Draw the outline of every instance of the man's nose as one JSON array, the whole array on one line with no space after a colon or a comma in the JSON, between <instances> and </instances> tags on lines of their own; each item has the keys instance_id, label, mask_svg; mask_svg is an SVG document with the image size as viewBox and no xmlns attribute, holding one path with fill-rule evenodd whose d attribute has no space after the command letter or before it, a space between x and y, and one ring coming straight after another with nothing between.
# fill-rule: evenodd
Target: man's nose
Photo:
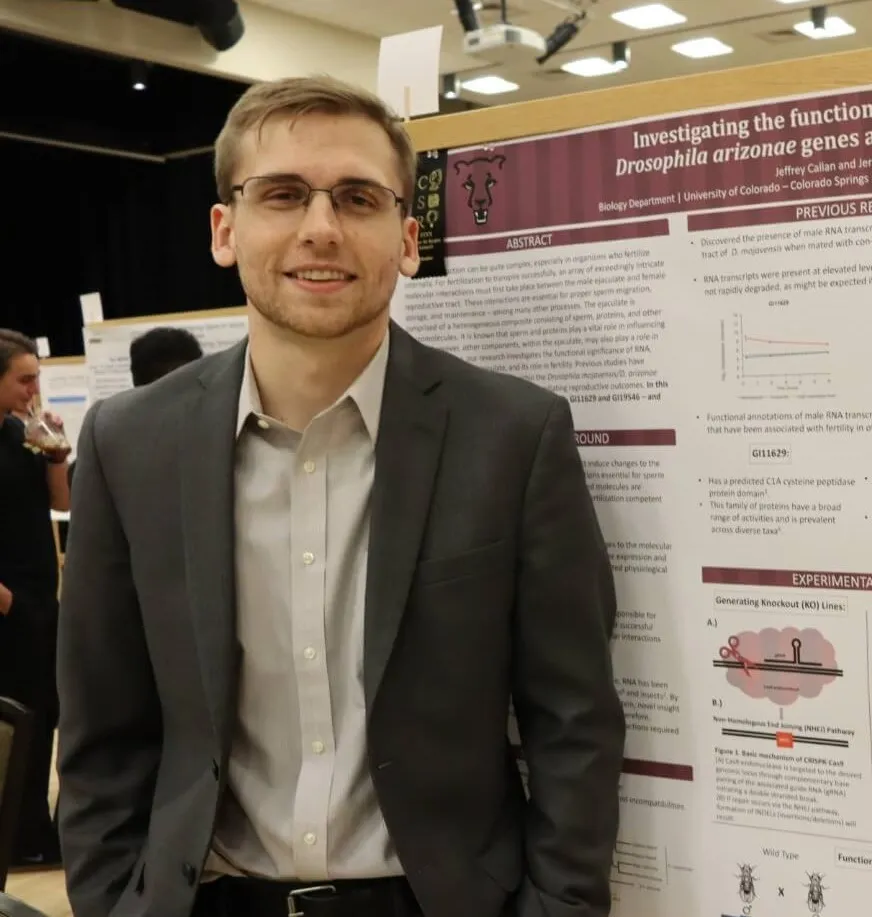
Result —
<instances>
[{"instance_id":1,"label":"man's nose","mask_svg":"<svg viewBox=\"0 0 872 917\"><path fill-rule=\"evenodd\" d=\"M318 242L337 242L341 237L341 225L333 204L330 194L326 192L313 191L307 205L304 209L301 222L298 231L303 241Z\"/></svg>"}]
</instances>

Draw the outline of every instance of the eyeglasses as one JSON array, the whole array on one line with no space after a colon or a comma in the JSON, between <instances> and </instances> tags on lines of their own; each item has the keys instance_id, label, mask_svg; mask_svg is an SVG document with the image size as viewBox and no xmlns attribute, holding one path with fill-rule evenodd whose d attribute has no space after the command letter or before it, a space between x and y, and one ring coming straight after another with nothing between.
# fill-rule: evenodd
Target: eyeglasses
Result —
<instances>
[{"instance_id":1,"label":"eyeglasses","mask_svg":"<svg viewBox=\"0 0 872 917\"><path fill-rule=\"evenodd\" d=\"M386 214L399 205L405 213L405 200L388 188L373 182L362 180L348 180L340 182L330 188L314 188L299 176L285 175L250 176L243 183L232 186L231 191L238 192L244 201L259 210L289 213L302 210L308 207L312 194L322 192L330 196L334 210L339 216L360 219L371 218Z\"/></svg>"}]
</instances>

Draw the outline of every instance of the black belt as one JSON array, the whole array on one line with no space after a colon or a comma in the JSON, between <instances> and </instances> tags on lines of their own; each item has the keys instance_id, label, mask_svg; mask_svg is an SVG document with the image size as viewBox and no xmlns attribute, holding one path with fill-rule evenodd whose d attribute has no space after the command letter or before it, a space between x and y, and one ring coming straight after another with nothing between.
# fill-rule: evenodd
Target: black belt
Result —
<instances>
[{"instance_id":1,"label":"black belt","mask_svg":"<svg viewBox=\"0 0 872 917\"><path fill-rule=\"evenodd\" d=\"M392 877L368 880L327 880L304 883L275 881L248 877L225 877L200 885L192 917L416 917L422 913L405 877Z\"/></svg>"}]
</instances>

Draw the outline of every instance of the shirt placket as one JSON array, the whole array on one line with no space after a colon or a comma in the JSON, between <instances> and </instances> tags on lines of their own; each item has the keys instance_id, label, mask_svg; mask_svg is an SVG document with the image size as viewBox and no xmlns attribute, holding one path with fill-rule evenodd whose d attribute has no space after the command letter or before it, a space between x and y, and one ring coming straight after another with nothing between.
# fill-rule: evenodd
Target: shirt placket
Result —
<instances>
[{"instance_id":1,"label":"shirt placket","mask_svg":"<svg viewBox=\"0 0 872 917\"><path fill-rule=\"evenodd\" d=\"M314 422L304 435L297 453L291 478L292 627L295 669L298 690L301 754L301 764L294 802L294 857L298 879L327 877L328 813L335 758L335 747L326 643L327 459L328 426L326 417Z\"/></svg>"}]
</instances>

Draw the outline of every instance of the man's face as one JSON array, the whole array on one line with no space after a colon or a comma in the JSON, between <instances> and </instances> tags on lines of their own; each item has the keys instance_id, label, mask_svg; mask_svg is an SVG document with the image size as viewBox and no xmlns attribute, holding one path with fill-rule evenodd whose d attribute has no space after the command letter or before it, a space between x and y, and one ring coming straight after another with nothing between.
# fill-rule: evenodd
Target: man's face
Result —
<instances>
[{"instance_id":1,"label":"man's face","mask_svg":"<svg viewBox=\"0 0 872 917\"><path fill-rule=\"evenodd\" d=\"M292 210L276 206L259 206L249 184L230 206L216 205L212 211L212 252L221 267L236 264L250 305L275 326L309 338L338 338L379 320L387 321L388 309L399 275L412 276L418 270L418 224L390 199L392 205L379 214L360 216L335 211L328 194L313 193L307 206ZM401 197L403 192L396 156L385 132L376 124L363 117L310 114L291 122L284 116L266 121L260 134L251 131L243 141L234 183L239 185L252 176L296 175L315 188L329 188L348 179L361 179L389 188Z\"/></svg>"},{"instance_id":2,"label":"man's face","mask_svg":"<svg viewBox=\"0 0 872 917\"><path fill-rule=\"evenodd\" d=\"M0 378L0 415L13 412L22 413L27 412L33 399L39 392L39 362L37 357L30 354L20 354L11 358L7 371Z\"/></svg>"}]
</instances>

